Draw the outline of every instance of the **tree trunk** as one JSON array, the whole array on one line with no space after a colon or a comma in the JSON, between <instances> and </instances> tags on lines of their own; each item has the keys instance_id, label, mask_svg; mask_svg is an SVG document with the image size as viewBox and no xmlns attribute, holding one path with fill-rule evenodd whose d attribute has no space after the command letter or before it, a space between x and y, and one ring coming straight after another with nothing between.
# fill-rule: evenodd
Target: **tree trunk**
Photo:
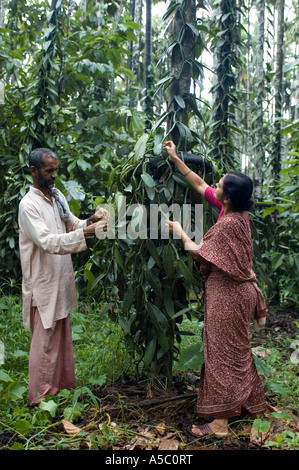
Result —
<instances>
[{"instance_id":1,"label":"tree trunk","mask_svg":"<svg viewBox=\"0 0 299 470\"><path fill-rule=\"evenodd\" d=\"M130 109L136 109L138 104L139 98L139 93L138 91L141 86L142 82L141 75L141 65L140 61L141 53L141 30L135 32L137 38L137 42L132 41L130 46L131 54L129 61L129 67L135 76L133 84L130 80L129 87L130 93ZM134 0L132 3L132 17L133 21L142 26L143 0Z\"/></svg>"},{"instance_id":2,"label":"tree trunk","mask_svg":"<svg viewBox=\"0 0 299 470\"><path fill-rule=\"evenodd\" d=\"M277 12L277 27L276 50L276 59L275 82L275 110L274 133L273 158L272 159L272 174L274 186L273 187L275 194L275 185L279 180L279 175L281 168L282 139L281 132L281 126L280 119L282 118L283 98L283 74L284 52L284 12L285 0L277 0L276 4Z\"/></svg>"},{"instance_id":3,"label":"tree trunk","mask_svg":"<svg viewBox=\"0 0 299 470\"><path fill-rule=\"evenodd\" d=\"M7 0L0 0L0 28L3 28L4 26L5 10L5 8Z\"/></svg>"},{"instance_id":4,"label":"tree trunk","mask_svg":"<svg viewBox=\"0 0 299 470\"><path fill-rule=\"evenodd\" d=\"M219 168L225 171L235 166L236 161L235 154L236 150L233 146L230 129L230 122L234 121L233 112L233 106L232 93L233 89L236 85L236 78L237 74L236 70L239 66L237 59L236 49L240 42L240 28L237 22L237 11L236 0L221 0L220 4L217 8L217 20L216 27L218 31L215 47L216 59L216 67L217 83L211 88L215 96L212 117L212 121L210 137L211 147L210 156L215 159ZM231 109L228 108L231 104Z\"/></svg>"},{"instance_id":5,"label":"tree trunk","mask_svg":"<svg viewBox=\"0 0 299 470\"><path fill-rule=\"evenodd\" d=\"M168 101L168 110L173 112L168 121L168 132L171 132L172 139L181 151L186 149L186 139L179 127L175 123L179 122L188 127L189 107L185 99L190 94L191 80L191 66L190 61L194 58L195 38L189 24L196 29L196 6L194 0L184 0L181 2L177 1L180 5L176 11L171 27L172 36L176 44L172 49L171 64L171 74L174 78L169 88Z\"/></svg>"},{"instance_id":6,"label":"tree trunk","mask_svg":"<svg viewBox=\"0 0 299 470\"><path fill-rule=\"evenodd\" d=\"M153 104L151 94L151 87L152 83L150 71L151 61L151 56L152 48L151 50L152 30L152 0L146 0L146 21L145 40L144 63L144 75L145 97L145 103L146 123L145 125L146 129L150 129L153 116Z\"/></svg>"},{"instance_id":7,"label":"tree trunk","mask_svg":"<svg viewBox=\"0 0 299 470\"><path fill-rule=\"evenodd\" d=\"M263 116L264 94L264 49L265 33L264 35L265 27L265 0L257 0L256 3L258 14L258 30L257 35L256 58L255 67L256 65L256 88L255 115L256 115L254 136L255 146L255 154L254 161L255 165L254 172L254 181L255 183L254 196L257 201L262 200L263 170L264 161L265 157L263 135Z\"/></svg>"},{"instance_id":8,"label":"tree trunk","mask_svg":"<svg viewBox=\"0 0 299 470\"><path fill-rule=\"evenodd\" d=\"M6 0L0 0L0 28L3 28L4 26L5 8L5 6ZM4 104L4 81L0 80L0 104Z\"/></svg>"}]
</instances>

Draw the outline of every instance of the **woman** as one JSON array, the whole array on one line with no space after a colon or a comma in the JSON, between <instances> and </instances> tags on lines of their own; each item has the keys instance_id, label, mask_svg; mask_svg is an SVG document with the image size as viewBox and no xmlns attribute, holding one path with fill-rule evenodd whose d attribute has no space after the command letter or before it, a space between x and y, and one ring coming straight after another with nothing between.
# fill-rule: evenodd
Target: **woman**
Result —
<instances>
[{"instance_id":1,"label":"woman","mask_svg":"<svg viewBox=\"0 0 299 470\"><path fill-rule=\"evenodd\" d=\"M196 191L202 196L204 197L206 201L210 203L217 208L219 212L217 220L218 220L224 215L224 210L222 205L215 196L215 189L207 184L198 174L193 171L177 156L175 144L171 140L164 143L163 149L167 151L170 160L175 166L180 173L186 178L193 188ZM249 218L248 213L245 214L249 225Z\"/></svg>"},{"instance_id":2,"label":"woman","mask_svg":"<svg viewBox=\"0 0 299 470\"><path fill-rule=\"evenodd\" d=\"M256 283L256 276L252 269L252 258L253 252L251 234L245 217L252 204L251 198L253 186L250 178L238 172L230 172L219 180L214 196L223 206L224 214L206 234L198 246L187 237L179 222L167 222L169 232L179 235L185 246L195 260L200 262L200 271L205 280L204 365L201 372L197 409L198 417L213 418L212 423L192 427L191 432L197 437L213 433L219 436L228 436L228 419L239 415L244 411L253 415L261 413L265 410L265 398L262 383L257 373L251 354L250 337L250 323L254 312L254 326L264 325L266 316L264 298Z\"/></svg>"}]
</instances>

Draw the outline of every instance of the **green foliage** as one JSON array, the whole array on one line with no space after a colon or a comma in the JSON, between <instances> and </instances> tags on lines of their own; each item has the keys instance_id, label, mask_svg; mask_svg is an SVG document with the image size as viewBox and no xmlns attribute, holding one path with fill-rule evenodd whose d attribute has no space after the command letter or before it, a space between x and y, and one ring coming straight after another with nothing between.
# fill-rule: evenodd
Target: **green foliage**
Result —
<instances>
[{"instance_id":1,"label":"green foliage","mask_svg":"<svg viewBox=\"0 0 299 470\"><path fill-rule=\"evenodd\" d=\"M140 135L143 130L142 112L128 109L128 97L122 86L130 71L126 69L124 59L129 53L126 48L128 40L134 40L133 30L141 28L125 17L118 28L112 27L111 18L106 11L106 25L97 30L96 6L89 2L89 9L84 16L81 9L72 2L61 1L56 4L56 9L48 14L48 2L31 2L30 9L25 2L10 2L7 27L1 30L0 41L0 78L5 82L5 104L0 104L1 116L0 136L1 150L1 193L0 274L1 279L10 279L12 284L20 285L20 268L18 256L18 237L17 214L19 201L26 192L31 182L27 166L27 158L33 147L49 147L57 153L60 159L61 178L60 187L70 200L71 206L76 214L88 213L94 209L91 199L82 197L80 206L77 198L73 198L69 190L70 181L84 189L83 194L97 194L104 198L110 189L110 178L118 161L129 153L133 145L132 135ZM32 27L27 31L22 15ZM14 25L14 40L12 41L11 29Z\"/></svg>"},{"instance_id":2,"label":"green foliage","mask_svg":"<svg viewBox=\"0 0 299 470\"><path fill-rule=\"evenodd\" d=\"M56 396L48 396L38 407L28 408L28 358L31 334L23 331L22 324L20 298L11 296L1 296L0 310L2 321L0 327L0 337L5 346L5 360L0 366L0 430L1 442L6 442L5 438L9 439L2 449L25 450L49 449L54 450L71 449L79 449L82 444L88 442L93 449L105 449L117 440L107 409L102 404L97 392L108 381L113 380L125 371L129 374L133 374L132 359L126 350L123 331L114 321L109 320L107 305L99 307L96 303L89 305L85 303L80 306L80 312L71 314L76 372L79 386L73 390L63 390ZM272 414L273 418L287 421L291 419L290 412L297 414L296 396L298 388L297 365L291 362L289 356L290 346L288 341L279 347L271 347L271 355L265 360L260 360L264 366L259 369L264 383L271 382L283 384L284 394L272 388L271 393L275 398L278 407L282 412ZM202 324L195 320L184 319L180 325L182 332L186 330L193 332L193 336L182 336L182 341L176 345L180 351L178 365L182 365L185 372L197 370L202 343ZM275 443L268 442L264 445L287 449L292 449L298 447L298 438L290 431L283 431ZM63 419L75 424L82 430L68 436L62 429L61 424ZM265 421L253 423L259 433L264 432ZM126 414L125 404L119 395L119 408ZM186 358L185 354L187 350L196 352L196 356Z\"/></svg>"},{"instance_id":3,"label":"green foliage","mask_svg":"<svg viewBox=\"0 0 299 470\"><path fill-rule=\"evenodd\" d=\"M288 431L283 431L279 436L277 440L278 441L269 441L263 445L265 446L263 447L275 447L281 450L287 450L298 449L299 443L299 439L294 432L290 431L286 430Z\"/></svg>"},{"instance_id":4,"label":"green foliage","mask_svg":"<svg viewBox=\"0 0 299 470\"><path fill-rule=\"evenodd\" d=\"M237 90L237 81L242 69L243 63L241 51L244 46L244 42L241 36L243 29L240 18L241 18L239 6L235 0L222 0L218 2L213 2L213 13L210 32L211 42L211 49L214 53L216 60L214 71L217 79L211 90L214 93L215 99L211 115L211 120L209 126L209 136L211 143L209 151L212 158L217 159L217 165L222 171L226 171L232 168L238 167L239 163L238 154L239 150L236 144L236 138L239 134L238 124L235 116L239 98Z\"/></svg>"},{"instance_id":5,"label":"green foliage","mask_svg":"<svg viewBox=\"0 0 299 470\"><path fill-rule=\"evenodd\" d=\"M202 20L196 19L195 12L195 7L192 2L185 0L181 2L171 1L163 18L165 22L167 21L172 32L170 45L166 47L163 55L162 60L166 61L170 55L172 58L171 71L167 70L156 85L156 93L163 89L163 93L167 93L167 110L157 120L152 129L159 129L163 122L167 122L167 133L174 141L179 149L191 148L201 143L203 139L201 135L193 130L189 123L189 119L199 120L204 124L203 110L200 107L201 101L192 90L191 84L202 86L202 81L204 77L204 68L202 64L199 60L206 46L205 41L205 34L207 30ZM197 9L206 9L205 2L198 2ZM208 103L204 103L205 108Z\"/></svg>"},{"instance_id":6,"label":"green foliage","mask_svg":"<svg viewBox=\"0 0 299 470\"><path fill-rule=\"evenodd\" d=\"M148 208L153 204L199 202L182 176L174 173L166 161L160 163L164 172L162 180L148 170L148 163L162 152L163 140L174 134L182 146L200 154L209 155L217 167L209 182L223 170L240 165L235 159L236 137L243 131L236 126L235 113L237 106L244 107L244 95L236 90L243 63L244 33L239 10L234 1L212 2L212 19L200 17L192 24L187 18L187 2L170 2L164 19L171 24L175 16L180 26L178 33L166 47L163 60L153 60L159 71L162 63L164 74L152 92L152 99L158 96L156 121L148 134L144 133L144 112L130 107L130 99L134 89L128 90L126 82L134 83L134 77L126 62L129 52L128 44L135 39L140 26L132 22L125 10L119 23L114 23L120 2L88 2L85 12L73 1L58 1L54 10L49 11L49 3L20 0L7 3L8 20L0 33L0 78L5 84L5 104L0 104L1 183L0 220L0 279L10 292L20 290L17 213L19 200L26 192L31 182L27 166L27 157L34 146L48 146L59 155L61 173L56 185L66 194L74 214L84 217L104 201L115 206L126 195L128 207L138 203ZM195 265L175 240L146 240L138 237L90 242L90 251L73 257L80 294L94 295L98 302L105 300L107 309L117 328L121 327L137 366L140 361L158 373L170 368L183 335L178 329L185 314L190 318L196 303L199 319L202 315L202 283ZM253 215L253 234L256 229L255 251L260 253L255 263L270 301L279 285L280 301L299 302L296 278L290 279L289 272L298 272L298 232L296 222L298 202L297 177L298 141L295 123L289 123L285 130L293 147L293 158L282 172L278 198L262 220L260 213ZM212 89L216 100L212 109L197 95L185 87L190 77L192 85L203 88L205 66L200 62L203 52L209 48L218 58L214 72L217 80ZM127 221L126 231L137 227L143 214L137 208ZM174 50L180 53L179 69L169 71L169 57ZM212 211L204 211L204 232L214 221ZM159 54L163 40L155 39L155 51ZM81 324L74 333L77 342L83 333ZM197 1L196 8L206 10L205 2ZM186 43L195 46L187 52ZM89 354L83 347L82 354Z\"/></svg>"},{"instance_id":7,"label":"green foliage","mask_svg":"<svg viewBox=\"0 0 299 470\"><path fill-rule=\"evenodd\" d=\"M182 351L181 355L176 368L180 371L193 370L200 370L201 367L204 362L204 357L201 344L196 344L194 345L189 347Z\"/></svg>"},{"instance_id":8,"label":"green foliage","mask_svg":"<svg viewBox=\"0 0 299 470\"><path fill-rule=\"evenodd\" d=\"M283 162L284 167L280 172L280 178L277 188L277 196L271 201L269 201L269 208L265 209L263 215L273 226L273 235L267 239L271 241L264 253L264 258L268 258L271 263L270 267L272 275L272 287L279 292L280 299L281 303L286 301L297 306L299 305L299 292L297 279L299 274L299 258L298 253L299 231L298 226L299 204L298 173L299 142L298 135L298 122L291 123L286 121L283 134L289 138L289 145L292 150L289 154L289 159ZM294 273L290 279L290 272Z\"/></svg>"},{"instance_id":9,"label":"green foliage","mask_svg":"<svg viewBox=\"0 0 299 470\"><path fill-rule=\"evenodd\" d=\"M36 408L28 409L28 364L31 334L23 330L22 321L21 301L20 297L2 295L0 302L1 321L0 326L0 337L1 343L4 347L4 355L1 354L0 375L0 433L16 433L18 438L14 448L32 448L30 437L35 443L39 433L43 434L63 418L73 422L81 419L90 407L99 409L99 402L92 390L105 384L107 380L113 380L125 371L132 372L132 360L125 348L121 329L110 320L104 307L81 305L81 313L75 312L71 315L76 373L78 386L74 391L62 390L57 397L50 396Z\"/></svg>"},{"instance_id":10,"label":"green foliage","mask_svg":"<svg viewBox=\"0 0 299 470\"><path fill-rule=\"evenodd\" d=\"M154 156L155 139L143 135L136 144L128 162L121 165L115 177L117 181L113 185L118 188L118 192L111 196L110 201L114 206L117 219L114 224L117 232L114 240L108 240L104 247L100 241L99 249L95 246L93 255L85 268L85 276L88 281L88 290L91 295L107 296L113 317L121 326L125 334L125 340L134 357L152 372L166 377L171 381L172 363L178 351L175 345L175 338L179 343L181 334L177 328L186 314L189 318L194 312L192 305L194 301L201 306L200 300L203 284L191 259L186 252L182 254L180 245L177 241L162 237L164 219L159 208L171 209L172 200L181 205L188 200L188 189L185 182L172 172L167 159L161 161L159 170L163 172L163 166L169 175L162 182L147 172L148 165ZM153 216L157 217L157 237L152 237ZM193 299L186 293L193 291L198 299ZM119 209L122 204L124 212L121 216Z\"/></svg>"}]
</instances>

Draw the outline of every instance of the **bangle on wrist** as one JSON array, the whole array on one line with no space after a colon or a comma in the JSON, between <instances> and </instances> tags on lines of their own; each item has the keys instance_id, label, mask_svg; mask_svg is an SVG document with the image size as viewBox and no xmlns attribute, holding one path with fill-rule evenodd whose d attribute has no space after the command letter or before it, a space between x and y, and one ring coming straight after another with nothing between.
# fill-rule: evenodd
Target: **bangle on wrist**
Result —
<instances>
[{"instance_id":1,"label":"bangle on wrist","mask_svg":"<svg viewBox=\"0 0 299 470\"><path fill-rule=\"evenodd\" d=\"M182 241L185 245L186 241L191 237L187 236L186 237L182 239Z\"/></svg>"},{"instance_id":2,"label":"bangle on wrist","mask_svg":"<svg viewBox=\"0 0 299 470\"><path fill-rule=\"evenodd\" d=\"M182 175L185 177L193 170L189 169L189 170L186 174Z\"/></svg>"}]
</instances>

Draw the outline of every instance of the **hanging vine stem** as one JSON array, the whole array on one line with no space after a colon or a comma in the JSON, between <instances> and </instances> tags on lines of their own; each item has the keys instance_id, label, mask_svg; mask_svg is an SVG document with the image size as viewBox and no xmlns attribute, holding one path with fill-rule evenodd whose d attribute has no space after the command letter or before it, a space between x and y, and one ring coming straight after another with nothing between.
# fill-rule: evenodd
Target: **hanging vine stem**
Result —
<instances>
[{"instance_id":1,"label":"hanging vine stem","mask_svg":"<svg viewBox=\"0 0 299 470\"><path fill-rule=\"evenodd\" d=\"M60 107L62 103L62 97L64 82L64 71L67 58L67 54L69 41L69 35L70 29L71 15L74 9L75 4L73 0L68 0L67 5L67 27L65 35L66 39L64 47L64 52L61 52L60 72L58 82L58 87L59 103Z\"/></svg>"},{"instance_id":2,"label":"hanging vine stem","mask_svg":"<svg viewBox=\"0 0 299 470\"><path fill-rule=\"evenodd\" d=\"M167 132L180 150L186 150L191 144L192 140L200 141L200 136L194 136L189 129L189 122L190 112L203 121L201 113L197 105L196 97L191 91L191 81L203 76L204 66L197 60L204 48L204 42L200 30L197 26L196 9L196 4L195 0L171 1L168 9L164 16L164 20L169 22L168 29L172 42L167 51L167 55L171 53L171 59L170 70L167 79L161 80L161 84L168 90L167 108L167 112L165 116L167 120ZM205 9L203 4L198 6Z\"/></svg>"},{"instance_id":3,"label":"hanging vine stem","mask_svg":"<svg viewBox=\"0 0 299 470\"><path fill-rule=\"evenodd\" d=\"M214 93L214 107L211 119L210 128L210 141L211 145L210 156L217 160L217 164L219 168L226 171L230 168L235 166L237 162L235 158L235 148L233 138L233 128L235 124L235 120L234 109L237 103L237 99L234 93L238 71L241 65L241 61L237 52L241 44L241 30L242 26L238 20L238 12L240 7L236 5L236 0L221 0L220 4L217 3L214 13L213 36L212 50L215 53L216 61L215 71L217 76L217 83L213 86L211 91Z\"/></svg>"}]
</instances>

